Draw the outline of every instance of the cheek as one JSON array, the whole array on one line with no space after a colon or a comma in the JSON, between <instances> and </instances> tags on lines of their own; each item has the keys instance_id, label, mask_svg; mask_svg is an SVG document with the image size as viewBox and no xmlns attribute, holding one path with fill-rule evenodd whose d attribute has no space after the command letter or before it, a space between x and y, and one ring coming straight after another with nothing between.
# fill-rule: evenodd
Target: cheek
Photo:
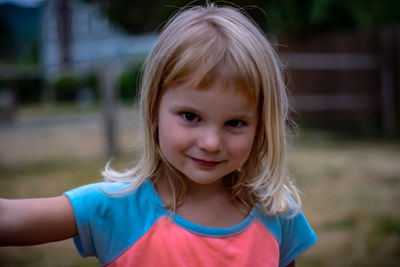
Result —
<instances>
[{"instance_id":1,"label":"cheek","mask_svg":"<svg viewBox=\"0 0 400 267\"><path fill-rule=\"evenodd\" d=\"M159 125L159 141L161 152L166 156L171 153L184 150L187 148L189 141L188 136L182 127L179 126L176 121L167 119L162 121Z\"/></svg>"},{"instance_id":2,"label":"cheek","mask_svg":"<svg viewBox=\"0 0 400 267\"><path fill-rule=\"evenodd\" d=\"M234 153L237 158L243 163L245 162L250 154L253 145L254 137L250 135L245 137L237 138L236 140L232 140L231 144L232 144L231 148L231 152Z\"/></svg>"}]
</instances>

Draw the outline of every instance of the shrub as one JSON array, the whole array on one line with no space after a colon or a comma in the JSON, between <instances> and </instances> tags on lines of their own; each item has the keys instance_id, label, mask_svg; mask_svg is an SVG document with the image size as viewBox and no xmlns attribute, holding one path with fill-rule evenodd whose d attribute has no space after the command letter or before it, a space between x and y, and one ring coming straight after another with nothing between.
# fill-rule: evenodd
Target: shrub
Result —
<instances>
[{"instance_id":1,"label":"shrub","mask_svg":"<svg viewBox=\"0 0 400 267\"><path fill-rule=\"evenodd\" d=\"M4 88L11 91L15 92L16 98L16 102L24 104L32 103L36 103L41 101L42 90L44 85L44 82L42 78L21 78L23 77L9 80L0 80L0 88Z\"/></svg>"},{"instance_id":2,"label":"shrub","mask_svg":"<svg viewBox=\"0 0 400 267\"><path fill-rule=\"evenodd\" d=\"M56 100L62 102L72 102L76 100L77 93L80 87L80 83L78 79L74 77L70 76L61 76L53 83L53 87L55 92Z\"/></svg>"},{"instance_id":3,"label":"shrub","mask_svg":"<svg viewBox=\"0 0 400 267\"><path fill-rule=\"evenodd\" d=\"M141 69L141 64L138 64L128 69L122 73L119 79L119 96L121 101L127 103L131 103L136 100L138 90L140 73Z\"/></svg>"}]
</instances>

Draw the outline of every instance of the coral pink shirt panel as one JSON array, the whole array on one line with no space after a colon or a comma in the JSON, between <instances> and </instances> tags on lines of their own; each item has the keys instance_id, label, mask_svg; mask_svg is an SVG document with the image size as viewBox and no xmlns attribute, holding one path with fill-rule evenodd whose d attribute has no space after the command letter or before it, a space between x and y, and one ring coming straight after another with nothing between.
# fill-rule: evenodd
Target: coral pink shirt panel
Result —
<instances>
[{"instance_id":1,"label":"coral pink shirt panel","mask_svg":"<svg viewBox=\"0 0 400 267\"><path fill-rule=\"evenodd\" d=\"M106 266L108 267L129 266L192 266L190 267L205 266L209 267L231 266L235 267L242 266L253 266L276 267L279 263L279 247L277 241L274 237L261 223L256 220L244 231L232 236L222 237L213 237L203 236L189 231L175 224L170 218L163 216L150 228L148 232L120 256Z\"/></svg>"}]
</instances>

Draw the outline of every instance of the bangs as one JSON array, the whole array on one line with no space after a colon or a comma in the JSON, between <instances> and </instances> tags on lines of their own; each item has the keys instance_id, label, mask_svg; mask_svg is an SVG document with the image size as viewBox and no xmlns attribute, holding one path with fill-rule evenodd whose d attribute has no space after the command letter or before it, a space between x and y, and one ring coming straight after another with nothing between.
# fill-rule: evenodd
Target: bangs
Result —
<instances>
[{"instance_id":1,"label":"bangs","mask_svg":"<svg viewBox=\"0 0 400 267\"><path fill-rule=\"evenodd\" d=\"M228 40L218 29L215 25L208 26L212 23L204 23L193 30L193 34L187 37L171 56L169 61L166 65L162 82L162 89L174 86L183 85L201 90L210 88L211 86L216 85L223 90L235 90L244 93L255 104L259 98L260 84L261 84L259 72L252 58L243 52L244 47L237 44L232 40ZM203 24L209 24L205 28Z\"/></svg>"}]
</instances>

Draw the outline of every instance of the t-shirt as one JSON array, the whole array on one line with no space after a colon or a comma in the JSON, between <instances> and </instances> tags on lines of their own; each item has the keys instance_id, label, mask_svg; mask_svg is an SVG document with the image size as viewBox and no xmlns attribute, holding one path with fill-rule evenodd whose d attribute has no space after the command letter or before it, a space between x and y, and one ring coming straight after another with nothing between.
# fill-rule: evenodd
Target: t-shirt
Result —
<instances>
[{"instance_id":1,"label":"t-shirt","mask_svg":"<svg viewBox=\"0 0 400 267\"><path fill-rule=\"evenodd\" d=\"M188 266L192 267L201 266L253 266L286 266L315 242L317 238L301 212L295 215L269 216L262 214L257 207L253 208L247 218L240 223L232 227L221 228L207 227L193 223L163 208L164 205L150 181L146 180L139 188L131 192L123 194L109 194L128 186L123 183L99 183L83 186L65 193L71 201L74 211L79 234L74 239L75 244L82 257L96 256L102 266Z\"/></svg>"}]
</instances>

